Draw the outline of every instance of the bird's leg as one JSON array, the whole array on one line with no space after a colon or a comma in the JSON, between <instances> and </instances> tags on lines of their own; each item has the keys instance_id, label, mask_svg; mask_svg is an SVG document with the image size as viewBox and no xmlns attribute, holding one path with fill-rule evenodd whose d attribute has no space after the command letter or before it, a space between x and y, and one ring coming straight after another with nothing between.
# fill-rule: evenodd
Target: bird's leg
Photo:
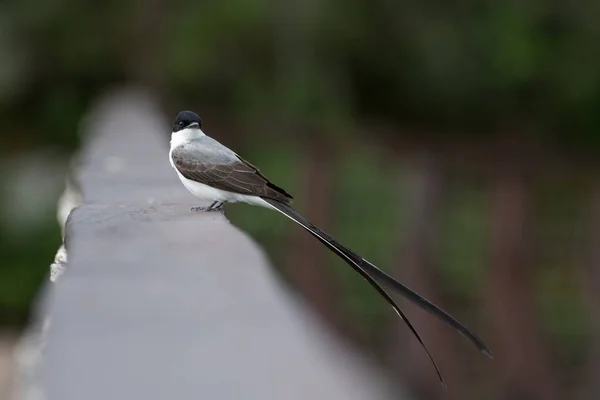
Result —
<instances>
[{"instance_id":1,"label":"bird's leg","mask_svg":"<svg viewBox=\"0 0 600 400\"><path fill-rule=\"evenodd\" d=\"M209 206L207 207L193 207L192 206L191 211L196 212L205 212L218 211L222 211L223 202L215 201Z\"/></svg>"},{"instance_id":2,"label":"bird's leg","mask_svg":"<svg viewBox=\"0 0 600 400\"><path fill-rule=\"evenodd\" d=\"M224 202L215 201L209 208L207 211L213 211L222 212L223 210L223 208Z\"/></svg>"},{"instance_id":3,"label":"bird's leg","mask_svg":"<svg viewBox=\"0 0 600 400\"><path fill-rule=\"evenodd\" d=\"M214 201L210 206L204 207L193 207L192 206L191 211L196 212L207 212L212 210L213 206L215 206L218 202L219 201Z\"/></svg>"}]
</instances>

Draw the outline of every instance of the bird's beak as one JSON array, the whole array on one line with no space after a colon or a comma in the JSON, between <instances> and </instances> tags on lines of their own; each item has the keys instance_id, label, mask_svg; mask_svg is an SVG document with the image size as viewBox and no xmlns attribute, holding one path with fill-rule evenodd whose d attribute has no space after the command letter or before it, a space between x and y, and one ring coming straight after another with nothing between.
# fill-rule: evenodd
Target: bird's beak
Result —
<instances>
[{"instance_id":1,"label":"bird's beak","mask_svg":"<svg viewBox=\"0 0 600 400\"><path fill-rule=\"evenodd\" d=\"M194 128L199 129L199 124L196 122L191 123L188 127L189 128Z\"/></svg>"}]
</instances>

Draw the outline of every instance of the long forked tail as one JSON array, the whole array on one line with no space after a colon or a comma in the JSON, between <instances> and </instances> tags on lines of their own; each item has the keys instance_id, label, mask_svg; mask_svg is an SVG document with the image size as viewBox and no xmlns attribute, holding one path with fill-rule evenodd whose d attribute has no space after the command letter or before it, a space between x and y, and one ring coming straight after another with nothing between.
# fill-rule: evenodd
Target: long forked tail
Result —
<instances>
[{"instance_id":1,"label":"long forked tail","mask_svg":"<svg viewBox=\"0 0 600 400\"><path fill-rule=\"evenodd\" d=\"M377 282L378 281L397 292L444 322L459 332L475 345L478 349L488 357L492 358L491 352L484 342L468 328L442 309L405 285L401 283L365 259L339 243L332 237L318 228L288 205L282 203L275 200L263 198L270 206L301 226L327 247L343 259L378 291L402 318L422 345L425 347L420 338L404 314L395 304Z\"/></svg>"},{"instance_id":2,"label":"long forked tail","mask_svg":"<svg viewBox=\"0 0 600 400\"><path fill-rule=\"evenodd\" d=\"M321 234L322 232L306 219L294 211L291 207L273 200L265 199L276 210L280 212L301 226L328 248L335 253L345 261L369 283L384 299L394 310L404 322L424 349L429 358L432 363L434 368L443 387L446 388L446 384L440 370L424 342L408 318L404 313L384 289L365 270L360 264L357 258L353 257L337 247Z\"/></svg>"}]
</instances>

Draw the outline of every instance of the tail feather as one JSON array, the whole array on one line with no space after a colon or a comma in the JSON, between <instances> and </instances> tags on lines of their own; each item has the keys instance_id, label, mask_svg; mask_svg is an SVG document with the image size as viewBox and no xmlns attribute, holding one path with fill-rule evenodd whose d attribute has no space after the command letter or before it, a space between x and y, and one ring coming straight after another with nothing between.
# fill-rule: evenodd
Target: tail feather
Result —
<instances>
[{"instance_id":1,"label":"tail feather","mask_svg":"<svg viewBox=\"0 0 600 400\"><path fill-rule=\"evenodd\" d=\"M486 356L491 359L493 358L492 353L484 342L476 334L445 311L416 292L405 285L399 282L389 275L371 263L367 260L363 258L364 263L369 267L365 268L377 279L386 286L391 288L403 295L403 296L438 318L449 326L453 328L470 341Z\"/></svg>"},{"instance_id":2,"label":"tail feather","mask_svg":"<svg viewBox=\"0 0 600 400\"><path fill-rule=\"evenodd\" d=\"M492 358L491 352L487 346L476 334L445 311L419 294L398 281L359 255L339 243L332 237L315 226L289 206L270 199L263 199L275 209L288 217L300 225L338 255L343 254L342 258L356 270L361 271L371 278L374 278L386 286L394 290L433 315L437 317L442 321L459 332L468 339L483 353L490 358Z\"/></svg>"},{"instance_id":3,"label":"tail feather","mask_svg":"<svg viewBox=\"0 0 600 400\"><path fill-rule=\"evenodd\" d=\"M360 260L361 266L370 273L373 277L386 286L394 290L433 315L437 317L442 321L457 331L469 340L484 354L489 358L493 358L491 352L485 343L472 331L438 306L405 285L396 280L385 272L367 260L337 242L333 243L344 251Z\"/></svg>"},{"instance_id":4,"label":"tail feather","mask_svg":"<svg viewBox=\"0 0 600 400\"><path fill-rule=\"evenodd\" d=\"M408 318L391 297L365 270L361 265L360 258L337 247L331 243L321 235L322 232L307 220L288 206L275 201L264 200L268 202L277 210L301 226L329 249L335 253L343 259L369 283L384 299L394 310L407 326L424 349L434 368L443 387L446 388L446 384L438 366L430 352L420 336Z\"/></svg>"}]
</instances>

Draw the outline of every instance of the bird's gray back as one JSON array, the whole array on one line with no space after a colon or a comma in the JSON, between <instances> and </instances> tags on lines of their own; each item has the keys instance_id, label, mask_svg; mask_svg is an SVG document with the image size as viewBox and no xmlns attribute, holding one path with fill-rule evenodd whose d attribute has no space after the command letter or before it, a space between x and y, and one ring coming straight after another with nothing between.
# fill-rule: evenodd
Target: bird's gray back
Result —
<instances>
[{"instance_id":1,"label":"bird's gray back","mask_svg":"<svg viewBox=\"0 0 600 400\"><path fill-rule=\"evenodd\" d=\"M190 161L195 160L216 165L226 165L236 163L239 161L238 156L234 152L217 141L207 136L205 136L193 140L174 149L173 152L173 156L180 157Z\"/></svg>"}]
</instances>

